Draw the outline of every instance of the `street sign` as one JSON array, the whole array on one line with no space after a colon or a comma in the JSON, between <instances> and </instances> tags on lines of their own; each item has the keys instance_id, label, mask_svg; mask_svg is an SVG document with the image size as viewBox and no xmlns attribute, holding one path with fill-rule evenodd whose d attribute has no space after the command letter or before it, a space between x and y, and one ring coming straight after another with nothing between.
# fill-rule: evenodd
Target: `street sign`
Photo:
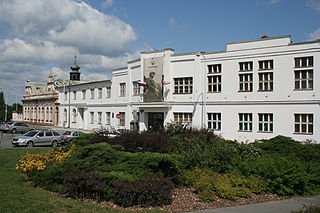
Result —
<instances>
[{"instance_id":1,"label":"street sign","mask_svg":"<svg viewBox=\"0 0 320 213\"><path fill-rule=\"evenodd\" d=\"M121 114L116 114L116 118L119 119L121 118Z\"/></svg>"}]
</instances>

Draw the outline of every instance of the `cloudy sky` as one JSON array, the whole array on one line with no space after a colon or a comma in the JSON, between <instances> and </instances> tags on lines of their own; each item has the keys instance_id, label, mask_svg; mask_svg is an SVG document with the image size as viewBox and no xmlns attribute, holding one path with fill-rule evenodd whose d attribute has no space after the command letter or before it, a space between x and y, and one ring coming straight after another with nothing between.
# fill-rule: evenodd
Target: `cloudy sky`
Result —
<instances>
[{"instance_id":1,"label":"cloudy sky","mask_svg":"<svg viewBox=\"0 0 320 213\"><path fill-rule=\"evenodd\" d=\"M259 38L263 35L275 36L282 35L291 35L293 42L312 40L320 38L320 0L173 0L29 0L0 0L0 91L6 90L9 104L21 99L24 92L25 81L27 77L33 82L45 83L48 79L49 69L53 71L56 78L67 79L76 49L78 57L77 61L80 66L83 80L92 80L111 79L111 69L126 66L126 61L135 59L139 56L139 52L154 49L174 48L176 53L199 51L212 51L225 50L227 42Z\"/></svg>"}]
</instances>

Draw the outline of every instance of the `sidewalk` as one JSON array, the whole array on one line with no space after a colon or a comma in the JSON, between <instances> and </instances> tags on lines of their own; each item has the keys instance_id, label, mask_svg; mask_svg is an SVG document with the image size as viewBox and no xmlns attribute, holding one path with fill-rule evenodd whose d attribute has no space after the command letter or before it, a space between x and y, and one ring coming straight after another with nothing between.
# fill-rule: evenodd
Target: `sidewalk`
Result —
<instances>
[{"instance_id":1,"label":"sidewalk","mask_svg":"<svg viewBox=\"0 0 320 213\"><path fill-rule=\"evenodd\" d=\"M201 211L195 211L192 213L289 213L294 210L295 211L301 210L304 206L309 206L311 205L316 206L320 206L320 195L319 195L311 197L303 198L290 199L286 200L274 201L263 203L252 204L236 206L223 208L205 210Z\"/></svg>"}]
</instances>

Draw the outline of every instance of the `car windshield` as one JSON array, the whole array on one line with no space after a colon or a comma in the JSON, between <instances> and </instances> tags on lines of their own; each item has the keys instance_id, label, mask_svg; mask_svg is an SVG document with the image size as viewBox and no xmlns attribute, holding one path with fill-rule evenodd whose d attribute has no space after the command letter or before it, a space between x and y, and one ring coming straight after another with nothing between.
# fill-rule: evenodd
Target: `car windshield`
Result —
<instances>
[{"instance_id":1,"label":"car windshield","mask_svg":"<svg viewBox=\"0 0 320 213\"><path fill-rule=\"evenodd\" d=\"M64 135L71 135L71 131L67 131L62 134Z\"/></svg>"},{"instance_id":2,"label":"car windshield","mask_svg":"<svg viewBox=\"0 0 320 213\"><path fill-rule=\"evenodd\" d=\"M12 122L8 122L5 124L11 125L14 123Z\"/></svg>"},{"instance_id":3,"label":"car windshield","mask_svg":"<svg viewBox=\"0 0 320 213\"><path fill-rule=\"evenodd\" d=\"M23 135L26 136L33 137L34 136L39 132L37 131L30 131L25 134Z\"/></svg>"}]
</instances>

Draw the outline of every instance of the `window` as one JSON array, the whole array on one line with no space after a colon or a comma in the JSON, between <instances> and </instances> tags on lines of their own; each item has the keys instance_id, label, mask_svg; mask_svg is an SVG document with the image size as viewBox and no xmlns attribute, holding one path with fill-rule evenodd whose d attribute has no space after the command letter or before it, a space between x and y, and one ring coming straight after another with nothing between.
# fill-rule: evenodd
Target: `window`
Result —
<instances>
[{"instance_id":1,"label":"window","mask_svg":"<svg viewBox=\"0 0 320 213\"><path fill-rule=\"evenodd\" d=\"M75 123L76 123L77 115L76 109L73 109L72 116L72 122Z\"/></svg>"},{"instance_id":2,"label":"window","mask_svg":"<svg viewBox=\"0 0 320 213\"><path fill-rule=\"evenodd\" d=\"M94 89L90 89L90 94L91 94L90 98L93 99L94 99Z\"/></svg>"},{"instance_id":3,"label":"window","mask_svg":"<svg viewBox=\"0 0 320 213\"><path fill-rule=\"evenodd\" d=\"M191 124L192 122L192 113L174 113L174 122L176 123Z\"/></svg>"},{"instance_id":4,"label":"window","mask_svg":"<svg viewBox=\"0 0 320 213\"><path fill-rule=\"evenodd\" d=\"M46 137L52 137L53 135L53 133L51 132L45 132Z\"/></svg>"},{"instance_id":5,"label":"window","mask_svg":"<svg viewBox=\"0 0 320 213\"><path fill-rule=\"evenodd\" d=\"M216 64L212 65L208 65L208 74L217 73L221 73L221 66L223 65L219 64Z\"/></svg>"},{"instance_id":6,"label":"window","mask_svg":"<svg viewBox=\"0 0 320 213\"><path fill-rule=\"evenodd\" d=\"M102 88L98 88L98 99L102 99Z\"/></svg>"},{"instance_id":7,"label":"window","mask_svg":"<svg viewBox=\"0 0 320 213\"><path fill-rule=\"evenodd\" d=\"M313 134L313 114L294 114L295 123L295 127L294 131L295 133L308 134Z\"/></svg>"},{"instance_id":8,"label":"window","mask_svg":"<svg viewBox=\"0 0 320 213\"><path fill-rule=\"evenodd\" d=\"M64 122L67 122L67 109L64 109Z\"/></svg>"},{"instance_id":9,"label":"window","mask_svg":"<svg viewBox=\"0 0 320 213\"><path fill-rule=\"evenodd\" d=\"M313 88L313 70L296 70L295 72L294 70L295 76L295 90L312 90Z\"/></svg>"},{"instance_id":10,"label":"window","mask_svg":"<svg viewBox=\"0 0 320 213\"><path fill-rule=\"evenodd\" d=\"M212 76L208 76L208 92L221 92L221 75L214 75Z\"/></svg>"},{"instance_id":11,"label":"window","mask_svg":"<svg viewBox=\"0 0 320 213\"><path fill-rule=\"evenodd\" d=\"M239 131L250 131L251 133L252 129L252 113L239 113Z\"/></svg>"},{"instance_id":12,"label":"window","mask_svg":"<svg viewBox=\"0 0 320 213\"><path fill-rule=\"evenodd\" d=\"M138 96L140 93L140 88L137 82L135 80L133 83L133 96Z\"/></svg>"},{"instance_id":13,"label":"window","mask_svg":"<svg viewBox=\"0 0 320 213\"><path fill-rule=\"evenodd\" d=\"M273 114L271 113L260 113L258 114L259 120L259 131L262 132L273 132Z\"/></svg>"},{"instance_id":14,"label":"window","mask_svg":"<svg viewBox=\"0 0 320 213\"><path fill-rule=\"evenodd\" d=\"M106 98L111 98L111 87L106 87Z\"/></svg>"},{"instance_id":15,"label":"window","mask_svg":"<svg viewBox=\"0 0 320 213\"><path fill-rule=\"evenodd\" d=\"M110 125L111 122L110 121L111 115L110 117L111 113L110 112L106 112L106 125Z\"/></svg>"},{"instance_id":16,"label":"window","mask_svg":"<svg viewBox=\"0 0 320 213\"><path fill-rule=\"evenodd\" d=\"M258 62L259 64L259 70L272 70L273 68L273 60L263 60Z\"/></svg>"},{"instance_id":17,"label":"window","mask_svg":"<svg viewBox=\"0 0 320 213\"><path fill-rule=\"evenodd\" d=\"M273 91L273 72L268 72L266 73L258 73L259 79L259 90L257 91Z\"/></svg>"},{"instance_id":18,"label":"window","mask_svg":"<svg viewBox=\"0 0 320 213\"><path fill-rule=\"evenodd\" d=\"M242 71L252 71L253 69L253 62L251 61L249 62L239 62L239 70Z\"/></svg>"},{"instance_id":19,"label":"window","mask_svg":"<svg viewBox=\"0 0 320 213\"><path fill-rule=\"evenodd\" d=\"M206 114L208 115L208 129L219 130L221 130L221 113L210 113Z\"/></svg>"},{"instance_id":20,"label":"window","mask_svg":"<svg viewBox=\"0 0 320 213\"><path fill-rule=\"evenodd\" d=\"M120 97L125 97L126 93L126 84L124 83L120 83Z\"/></svg>"},{"instance_id":21,"label":"window","mask_svg":"<svg viewBox=\"0 0 320 213\"><path fill-rule=\"evenodd\" d=\"M187 77L183 78L174 78L174 89L175 87L174 93L177 94L191 94L193 91L193 78L191 77Z\"/></svg>"},{"instance_id":22,"label":"window","mask_svg":"<svg viewBox=\"0 0 320 213\"><path fill-rule=\"evenodd\" d=\"M64 100L67 101L67 92L65 92L64 95Z\"/></svg>"},{"instance_id":23,"label":"window","mask_svg":"<svg viewBox=\"0 0 320 213\"><path fill-rule=\"evenodd\" d=\"M98 112L98 124L101 124L102 118L102 112Z\"/></svg>"},{"instance_id":24,"label":"window","mask_svg":"<svg viewBox=\"0 0 320 213\"><path fill-rule=\"evenodd\" d=\"M302 57L294 58L295 64L295 68L309 67L313 67L313 56L308 56L310 57Z\"/></svg>"},{"instance_id":25,"label":"window","mask_svg":"<svg viewBox=\"0 0 320 213\"><path fill-rule=\"evenodd\" d=\"M120 115L120 124L118 125L122 126L125 126L125 112L121 112L119 113Z\"/></svg>"},{"instance_id":26,"label":"window","mask_svg":"<svg viewBox=\"0 0 320 213\"><path fill-rule=\"evenodd\" d=\"M73 91L73 100L76 100L76 91Z\"/></svg>"},{"instance_id":27,"label":"window","mask_svg":"<svg viewBox=\"0 0 320 213\"><path fill-rule=\"evenodd\" d=\"M82 90L82 99L85 100L86 98L86 90Z\"/></svg>"},{"instance_id":28,"label":"window","mask_svg":"<svg viewBox=\"0 0 320 213\"><path fill-rule=\"evenodd\" d=\"M94 122L94 112L90 112L90 124L93 124Z\"/></svg>"},{"instance_id":29,"label":"window","mask_svg":"<svg viewBox=\"0 0 320 213\"><path fill-rule=\"evenodd\" d=\"M253 90L253 74L251 73L247 74L239 74L239 91L244 92L252 92Z\"/></svg>"}]
</instances>

